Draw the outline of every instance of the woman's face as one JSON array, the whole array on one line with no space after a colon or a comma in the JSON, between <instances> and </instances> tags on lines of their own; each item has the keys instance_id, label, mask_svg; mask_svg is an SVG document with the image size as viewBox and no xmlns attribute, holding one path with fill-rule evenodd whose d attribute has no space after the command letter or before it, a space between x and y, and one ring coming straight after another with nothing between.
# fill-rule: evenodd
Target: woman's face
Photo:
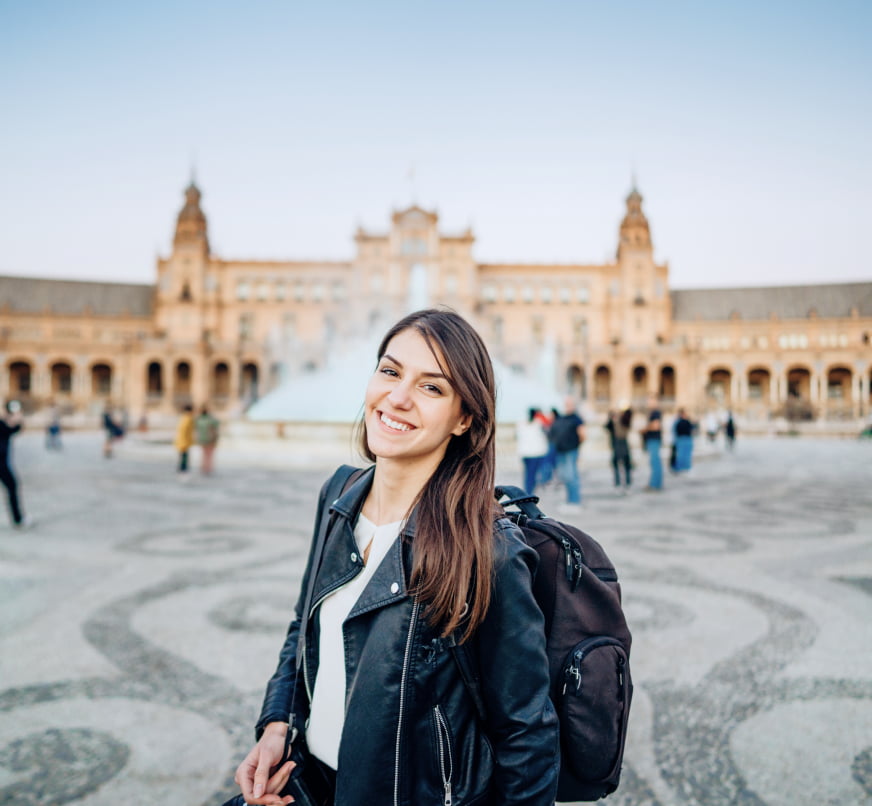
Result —
<instances>
[{"instance_id":1,"label":"woman's face","mask_svg":"<svg viewBox=\"0 0 872 806\"><path fill-rule=\"evenodd\" d=\"M367 443L371 452L378 458L439 465L451 436L463 434L470 425L470 416L462 413L461 400L440 368L441 354L436 357L418 330L410 328L397 333L390 341L367 388L365 402L365 416Z\"/></svg>"}]
</instances>

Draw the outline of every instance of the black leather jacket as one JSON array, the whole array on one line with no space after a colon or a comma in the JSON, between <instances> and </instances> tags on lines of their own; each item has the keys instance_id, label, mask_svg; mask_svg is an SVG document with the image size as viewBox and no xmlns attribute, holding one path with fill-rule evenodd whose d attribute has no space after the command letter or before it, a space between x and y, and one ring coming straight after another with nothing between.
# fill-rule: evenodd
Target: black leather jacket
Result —
<instances>
[{"instance_id":1,"label":"black leather jacket","mask_svg":"<svg viewBox=\"0 0 872 806\"><path fill-rule=\"evenodd\" d=\"M472 806L552 806L555 799L559 760L557 719L548 695L549 683L542 615L532 595L531 585L537 559L507 518L495 521L496 560L493 595L488 614L470 644L474 670L480 676L486 719L482 724L448 641L427 623L423 607L407 591L415 513L376 571L344 624L346 660L346 716L340 745L336 795L336 806ZM332 505L334 517L315 580L312 614L305 638L303 671L297 676L295 659L300 630L302 601L298 601L275 674L269 682L257 730L258 739L267 722L294 720L297 726L304 724L318 666L318 603L330 592L360 572L363 566L352 531L373 478L369 470ZM313 563L310 555L302 586L305 592ZM322 490L318 516L325 511Z\"/></svg>"}]
</instances>

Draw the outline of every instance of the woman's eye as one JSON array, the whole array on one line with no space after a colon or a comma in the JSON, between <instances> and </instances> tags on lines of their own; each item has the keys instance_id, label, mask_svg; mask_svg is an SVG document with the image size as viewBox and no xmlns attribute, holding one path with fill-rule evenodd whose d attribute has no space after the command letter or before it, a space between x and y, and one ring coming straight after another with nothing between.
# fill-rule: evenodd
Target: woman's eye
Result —
<instances>
[{"instance_id":1,"label":"woman's eye","mask_svg":"<svg viewBox=\"0 0 872 806\"><path fill-rule=\"evenodd\" d=\"M390 367L383 367L378 371L381 373L393 377L398 377L397 371Z\"/></svg>"},{"instance_id":2,"label":"woman's eye","mask_svg":"<svg viewBox=\"0 0 872 806\"><path fill-rule=\"evenodd\" d=\"M424 384L424 388L426 391L442 395L442 389L436 385L430 384Z\"/></svg>"}]
</instances>

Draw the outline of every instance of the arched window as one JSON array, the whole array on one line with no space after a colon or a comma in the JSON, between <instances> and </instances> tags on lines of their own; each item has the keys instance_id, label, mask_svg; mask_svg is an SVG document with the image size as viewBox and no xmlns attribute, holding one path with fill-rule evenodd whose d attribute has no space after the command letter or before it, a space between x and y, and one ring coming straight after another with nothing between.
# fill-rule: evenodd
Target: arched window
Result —
<instances>
[{"instance_id":1,"label":"arched window","mask_svg":"<svg viewBox=\"0 0 872 806\"><path fill-rule=\"evenodd\" d=\"M191 391L192 389L192 376L191 365L186 361L180 361L176 364L174 376L173 401L176 406L182 406L189 405L193 403Z\"/></svg>"},{"instance_id":2,"label":"arched window","mask_svg":"<svg viewBox=\"0 0 872 806\"><path fill-rule=\"evenodd\" d=\"M230 371L228 365L224 362L219 362L214 365L212 376L212 388L211 393L213 398L217 401L224 402L230 395Z\"/></svg>"},{"instance_id":3,"label":"arched window","mask_svg":"<svg viewBox=\"0 0 872 806\"><path fill-rule=\"evenodd\" d=\"M664 365L660 371L660 379L658 389L659 396L662 403L667 406L670 403L674 403L676 396L676 377L674 368L670 365Z\"/></svg>"},{"instance_id":4,"label":"arched window","mask_svg":"<svg viewBox=\"0 0 872 806\"><path fill-rule=\"evenodd\" d=\"M92 395L99 397L107 397L111 395L112 379L112 368L107 364L103 363L99 363L92 366L91 371L91 377Z\"/></svg>"},{"instance_id":5,"label":"arched window","mask_svg":"<svg viewBox=\"0 0 872 806\"><path fill-rule=\"evenodd\" d=\"M153 361L148 364L147 371L147 397L152 400L160 399L163 394L163 376L162 367L161 362Z\"/></svg>"},{"instance_id":6,"label":"arched window","mask_svg":"<svg viewBox=\"0 0 872 806\"><path fill-rule=\"evenodd\" d=\"M72 393L72 368L68 362L56 362L50 367L51 379L51 393L54 395L66 395Z\"/></svg>"},{"instance_id":7,"label":"arched window","mask_svg":"<svg viewBox=\"0 0 872 806\"><path fill-rule=\"evenodd\" d=\"M240 390L240 396L242 400L252 402L257 400L259 395L258 387L259 381L259 373L258 366L253 362L244 363L242 367Z\"/></svg>"},{"instance_id":8,"label":"arched window","mask_svg":"<svg viewBox=\"0 0 872 806\"><path fill-rule=\"evenodd\" d=\"M601 365L596 368L594 376L594 398L597 403L609 404L611 397L611 371L606 365Z\"/></svg>"},{"instance_id":9,"label":"arched window","mask_svg":"<svg viewBox=\"0 0 872 806\"><path fill-rule=\"evenodd\" d=\"M631 389L631 397L633 407L645 407L649 392L648 370L646 366L642 365L638 365L633 368L631 380L632 384Z\"/></svg>"},{"instance_id":10,"label":"arched window","mask_svg":"<svg viewBox=\"0 0 872 806\"><path fill-rule=\"evenodd\" d=\"M23 361L16 361L9 365L9 388L11 396L19 397L28 396L31 390L32 369L30 363Z\"/></svg>"}]
</instances>

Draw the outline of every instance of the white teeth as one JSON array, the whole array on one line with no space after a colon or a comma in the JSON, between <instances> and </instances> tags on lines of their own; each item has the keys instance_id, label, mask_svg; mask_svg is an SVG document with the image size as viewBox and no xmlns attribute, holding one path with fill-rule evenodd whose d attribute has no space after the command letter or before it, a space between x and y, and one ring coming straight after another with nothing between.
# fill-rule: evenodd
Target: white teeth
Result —
<instances>
[{"instance_id":1,"label":"white teeth","mask_svg":"<svg viewBox=\"0 0 872 806\"><path fill-rule=\"evenodd\" d=\"M380 417L381 421L390 427L394 429L402 431L406 431L410 430L410 426L393 420L388 417L383 412Z\"/></svg>"}]
</instances>

